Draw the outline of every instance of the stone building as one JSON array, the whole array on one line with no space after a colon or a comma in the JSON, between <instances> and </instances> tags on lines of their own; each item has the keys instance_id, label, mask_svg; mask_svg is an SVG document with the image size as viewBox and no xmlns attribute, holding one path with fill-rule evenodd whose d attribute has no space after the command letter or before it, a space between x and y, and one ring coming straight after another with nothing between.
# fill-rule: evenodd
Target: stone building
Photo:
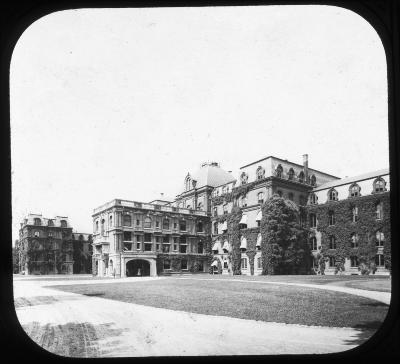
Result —
<instances>
[{"instance_id":1,"label":"stone building","mask_svg":"<svg viewBox=\"0 0 400 364\"><path fill-rule=\"evenodd\" d=\"M174 201L168 201L161 199L146 203L116 199L94 210L93 219L94 226L93 241L93 273L102 276L112 276L123 277L127 276L168 274L174 272L208 272L211 257L209 213L211 209L211 194L215 186L234 180L232 175L219 167L218 163L212 162L202 164L198 170L191 174L187 173L181 192Z\"/></svg>"},{"instance_id":2,"label":"stone building","mask_svg":"<svg viewBox=\"0 0 400 364\"><path fill-rule=\"evenodd\" d=\"M72 228L69 223L67 217L57 216L54 218L45 218L40 214L29 214L20 224L19 238L17 247L19 256L20 272L27 274L55 274L59 273L68 274L73 274L73 248L71 239L72 235Z\"/></svg>"},{"instance_id":3,"label":"stone building","mask_svg":"<svg viewBox=\"0 0 400 364\"><path fill-rule=\"evenodd\" d=\"M231 252L232 248L228 234L227 217L232 212L233 206L241 209L241 217L239 223L241 239L241 274L252 275L259 275L262 271L260 223L262 217L261 205L273 195L277 194L302 206L306 205L309 193L318 186L336 180L340 178L308 167L308 155L303 155L303 165L298 164L272 156L250 163L240 168L239 175L236 180L216 187L212 194L212 215L211 219L212 229L212 248L214 260L211 264L223 274L229 274L232 270Z\"/></svg>"},{"instance_id":4,"label":"stone building","mask_svg":"<svg viewBox=\"0 0 400 364\"><path fill-rule=\"evenodd\" d=\"M91 261L91 234L74 233L67 217L59 216L52 218L45 218L40 214L29 214L20 224L19 239L16 245L19 258L19 272L29 275L32 274L59 274L90 273L91 265L84 262Z\"/></svg>"},{"instance_id":5,"label":"stone building","mask_svg":"<svg viewBox=\"0 0 400 364\"><path fill-rule=\"evenodd\" d=\"M332 274L342 271L346 274L360 274L360 264L369 265L373 264L374 274L388 274L390 267L390 182L388 169L384 169L357 176L328 182L317 187L309 194L308 207L308 221L311 232L310 243L314 256L323 255L325 263L325 274Z\"/></svg>"},{"instance_id":6,"label":"stone building","mask_svg":"<svg viewBox=\"0 0 400 364\"><path fill-rule=\"evenodd\" d=\"M94 210L93 219L94 226L93 243L93 273L103 276L122 276L167 274L171 272L208 272L230 274L258 275L262 273L262 238L260 230L262 216L261 207L272 195L277 194L296 205L301 212L299 216L301 225L310 229L309 243L312 253L309 260L316 270L322 256L326 274L335 273L340 265L345 274L361 274L360 263L375 261L377 267L376 273L387 274L390 266L390 231L389 170L384 170L352 178L343 179L309 167L307 153L303 157L303 165L272 156L247 164L240 168L237 178L222 169L217 162L203 163L197 171L185 176L182 190L173 201L161 199L146 203L116 199ZM240 240L240 254L235 256L232 247L232 228L237 230ZM327 224L326 209L334 211L337 217L334 225ZM333 236L337 241L338 249L328 247ZM239 271L234 271L233 264L238 258L240 262ZM352 212L359 211L359 220L349 213L348 203ZM355 238L369 243L356 245L352 243ZM378 208L384 218L376 219ZM230 219L238 214L238 221ZM351 230L348 237L343 235Z\"/></svg>"}]
</instances>

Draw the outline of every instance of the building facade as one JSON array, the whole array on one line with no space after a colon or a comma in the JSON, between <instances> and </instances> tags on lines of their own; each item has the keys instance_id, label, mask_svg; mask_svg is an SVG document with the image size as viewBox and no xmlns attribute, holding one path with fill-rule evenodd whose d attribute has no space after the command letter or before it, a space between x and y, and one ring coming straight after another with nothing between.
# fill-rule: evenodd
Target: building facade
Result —
<instances>
[{"instance_id":1,"label":"building facade","mask_svg":"<svg viewBox=\"0 0 400 364\"><path fill-rule=\"evenodd\" d=\"M303 156L303 165L271 156L246 165L240 168L237 178L222 169L217 162L204 163L192 174L188 173L184 179L183 188L173 201L155 200L150 203L144 203L116 199L94 210L93 219L94 226L93 243L93 273L103 276L115 275L119 277L130 276L167 274L171 272L204 272L228 274L260 275L263 271L262 251L263 239L260 229L263 204L273 195L279 195L298 208L300 224L309 230L310 266L314 267L303 274L319 272L325 268L325 274L360 274L364 271L359 267L372 261L376 263L375 274L388 274L390 269L390 235L389 170L383 170L352 178L343 179L308 167L308 154ZM235 253L232 246L233 234L238 234L240 241L240 254ZM350 205L353 212L359 211L358 218L345 209ZM336 219L333 225L330 214L332 209L335 213ZM368 242L357 245L354 240ZM378 220L378 208L383 217ZM348 237L344 233L351 230ZM337 243L332 245L333 237Z\"/></svg>"},{"instance_id":2,"label":"building facade","mask_svg":"<svg viewBox=\"0 0 400 364\"><path fill-rule=\"evenodd\" d=\"M87 234L73 233L68 218L63 216L57 216L53 218L45 218L40 214L29 214L20 224L19 239L16 245L19 258L19 272L27 275L34 274L59 274L90 273L91 266L84 263L84 259L91 261L91 235Z\"/></svg>"}]
</instances>

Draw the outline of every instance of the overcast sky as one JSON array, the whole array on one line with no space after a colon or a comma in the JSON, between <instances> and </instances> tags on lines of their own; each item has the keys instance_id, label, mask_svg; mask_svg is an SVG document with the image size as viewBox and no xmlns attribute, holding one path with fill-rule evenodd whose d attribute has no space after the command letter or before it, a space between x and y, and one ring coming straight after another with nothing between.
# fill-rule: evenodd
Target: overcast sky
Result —
<instances>
[{"instance_id":1,"label":"overcast sky","mask_svg":"<svg viewBox=\"0 0 400 364\"><path fill-rule=\"evenodd\" d=\"M92 209L114 198L148 202L163 195L172 198L182 191L184 176L205 161L217 161L226 170L232 170L235 176L241 166L270 155L302 164L302 154L309 153L309 166L340 177L349 176L388 167L387 79L385 54L380 38L368 22L355 13L338 7L320 6L261 6L253 7L160 8L150 9L88 9L57 12L37 20L23 33L14 50L10 72L13 241L18 238L19 221L28 213L42 213L44 217L68 216L75 231L92 233Z\"/></svg>"}]
</instances>

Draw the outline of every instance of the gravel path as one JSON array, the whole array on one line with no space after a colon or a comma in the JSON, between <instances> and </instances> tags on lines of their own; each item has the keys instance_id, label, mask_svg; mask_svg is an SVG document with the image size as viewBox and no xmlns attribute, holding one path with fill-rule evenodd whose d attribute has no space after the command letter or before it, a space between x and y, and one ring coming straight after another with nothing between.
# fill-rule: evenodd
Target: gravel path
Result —
<instances>
[{"instance_id":1,"label":"gravel path","mask_svg":"<svg viewBox=\"0 0 400 364\"><path fill-rule=\"evenodd\" d=\"M239 319L219 316L211 316L144 306L96 297L92 297L46 288L45 285L66 284L96 284L100 281L87 280L71 281L40 281L18 279L14 280L14 294L17 316L24 329L33 340L46 349L59 355L77 357L137 356L240 355L292 354L315 353L330 353L343 351L353 348L372 335L373 332L351 328L339 328L295 325ZM118 282L126 281L135 282L140 290L140 281L169 278L122 278ZM321 289L331 289L333 286L305 285ZM100 283L113 283L113 280L105 280Z\"/></svg>"}]
</instances>

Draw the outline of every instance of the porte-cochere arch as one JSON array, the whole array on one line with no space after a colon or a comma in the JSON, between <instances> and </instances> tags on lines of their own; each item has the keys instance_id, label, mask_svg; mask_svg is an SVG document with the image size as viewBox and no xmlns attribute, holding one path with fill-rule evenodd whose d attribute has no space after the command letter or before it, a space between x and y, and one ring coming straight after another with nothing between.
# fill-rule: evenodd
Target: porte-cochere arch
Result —
<instances>
[{"instance_id":1,"label":"porte-cochere arch","mask_svg":"<svg viewBox=\"0 0 400 364\"><path fill-rule=\"evenodd\" d=\"M125 277L157 276L156 265L156 260L152 258L136 257L130 258L125 259L124 270L123 272Z\"/></svg>"}]
</instances>

